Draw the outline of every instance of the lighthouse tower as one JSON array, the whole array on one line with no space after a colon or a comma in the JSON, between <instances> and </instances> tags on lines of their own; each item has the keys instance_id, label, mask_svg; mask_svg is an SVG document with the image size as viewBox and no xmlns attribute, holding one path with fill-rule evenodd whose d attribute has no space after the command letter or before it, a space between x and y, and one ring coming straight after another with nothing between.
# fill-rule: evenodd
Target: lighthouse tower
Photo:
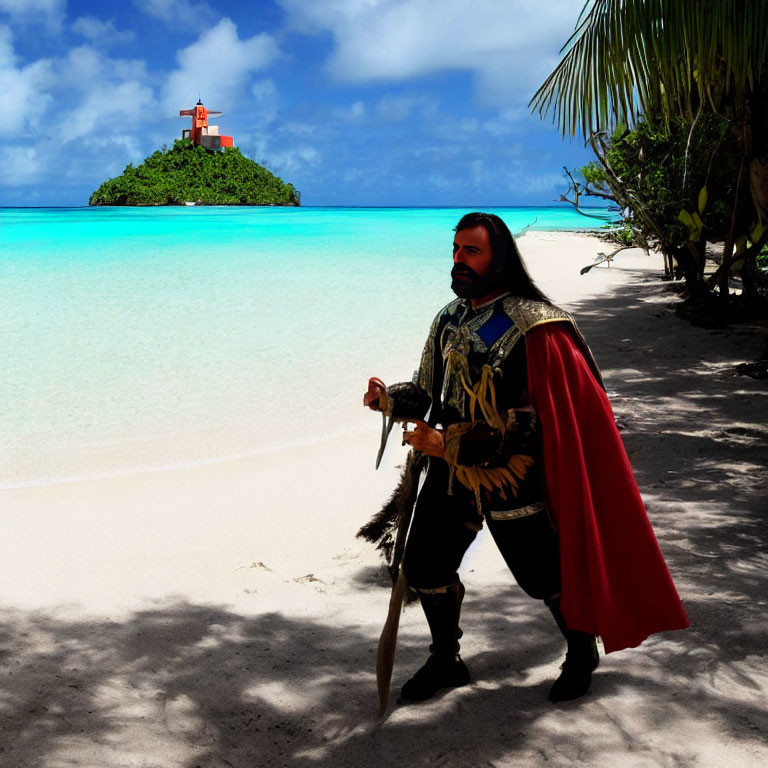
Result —
<instances>
[{"instance_id":1,"label":"lighthouse tower","mask_svg":"<svg viewBox=\"0 0 768 768\"><path fill-rule=\"evenodd\" d=\"M192 120L192 128L182 130L182 138L188 138L196 145L215 150L227 147L233 147L233 137L218 134L218 126L208 124L208 115L220 115L221 111L209 111L199 99L196 105L193 109L180 110L179 116L190 116Z\"/></svg>"}]
</instances>

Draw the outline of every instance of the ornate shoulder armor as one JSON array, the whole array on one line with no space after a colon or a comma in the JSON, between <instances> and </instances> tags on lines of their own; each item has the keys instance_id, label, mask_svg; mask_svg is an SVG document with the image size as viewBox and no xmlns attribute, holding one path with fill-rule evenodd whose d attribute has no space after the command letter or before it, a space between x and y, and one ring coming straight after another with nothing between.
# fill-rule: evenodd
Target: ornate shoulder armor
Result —
<instances>
[{"instance_id":1,"label":"ornate shoulder armor","mask_svg":"<svg viewBox=\"0 0 768 768\"><path fill-rule=\"evenodd\" d=\"M520 331L524 334L539 325L550 322L568 322L575 327L575 322L571 314L560 308L546 303L514 296L504 298L503 304L504 310Z\"/></svg>"},{"instance_id":2,"label":"ornate shoulder armor","mask_svg":"<svg viewBox=\"0 0 768 768\"><path fill-rule=\"evenodd\" d=\"M534 328L547 323L556 322L567 322L571 328L589 366L599 385L604 389L602 377L596 361L589 347L579 329L572 315L559 307L542 302L513 296L504 298L504 310L524 335Z\"/></svg>"}]
</instances>

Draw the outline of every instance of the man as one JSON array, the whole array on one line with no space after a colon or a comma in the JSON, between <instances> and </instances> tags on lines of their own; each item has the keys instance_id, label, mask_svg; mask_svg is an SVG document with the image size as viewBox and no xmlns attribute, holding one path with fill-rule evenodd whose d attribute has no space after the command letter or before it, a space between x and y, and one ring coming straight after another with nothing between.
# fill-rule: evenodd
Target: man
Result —
<instances>
[{"instance_id":1,"label":"man","mask_svg":"<svg viewBox=\"0 0 768 768\"><path fill-rule=\"evenodd\" d=\"M578 698L589 690L592 672L599 664L595 635L602 637L606 653L639 644L653 632L688 627L688 621L652 532L607 400L596 365L571 316L550 303L527 274L511 233L499 216L471 212L458 221L453 246L452 289L459 298L442 309L432 324L414 382L385 387L379 379L371 379L363 403L393 419L416 423L403 437L416 453L428 456L428 470L417 499L401 565L405 579L418 595L432 636L429 659L402 687L401 700L418 701L432 697L439 689L468 684L470 675L459 653L459 618L464 589L457 572L464 554L485 521L519 585L532 597L545 601L567 642L567 655L548 697L555 702Z\"/></svg>"}]
</instances>

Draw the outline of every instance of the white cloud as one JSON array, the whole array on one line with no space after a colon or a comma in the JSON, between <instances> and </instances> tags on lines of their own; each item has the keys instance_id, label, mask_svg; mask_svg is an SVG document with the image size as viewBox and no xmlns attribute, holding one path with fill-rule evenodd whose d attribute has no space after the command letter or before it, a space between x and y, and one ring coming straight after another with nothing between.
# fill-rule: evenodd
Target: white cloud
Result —
<instances>
[{"instance_id":1,"label":"white cloud","mask_svg":"<svg viewBox=\"0 0 768 768\"><path fill-rule=\"evenodd\" d=\"M55 31L60 28L64 17L66 0L0 0L0 11L8 14L11 21L23 24L40 24L47 27L51 31Z\"/></svg>"},{"instance_id":2,"label":"white cloud","mask_svg":"<svg viewBox=\"0 0 768 768\"><path fill-rule=\"evenodd\" d=\"M236 25L228 18L224 18L215 26L202 33L196 42L178 52L177 57L179 68L170 74L164 88L163 103L168 113L191 107L200 96L206 105L214 109L237 108L237 99L250 76L254 73L267 67L280 54L274 38L267 34L260 34L245 40L239 39Z\"/></svg>"},{"instance_id":3,"label":"white cloud","mask_svg":"<svg viewBox=\"0 0 768 768\"><path fill-rule=\"evenodd\" d=\"M103 181L121 174L128 163L138 164L144 159L146 152L141 149L139 138L135 134L121 133L117 130L103 135L93 135L89 137L87 143L88 151L79 154L77 163L71 163L63 170L62 177L75 184L84 178L94 179L94 186Z\"/></svg>"},{"instance_id":4,"label":"white cloud","mask_svg":"<svg viewBox=\"0 0 768 768\"><path fill-rule=\"evenodd\" d=\"M8 133L37 128L40 119L53 99L51 94L45 90L52 82L52 72L51 61L40 60L20 69L11 68L0 70L0 91L3 95L3 130Z\"/></svg>"},{"instance_id":5,"label":"white cloud","mask_svg":"<svg viewBox=\"0 0 768 768\"><path fill-rule=\"evenodd\" d=\"M77 108L69 112L61 136L68 142L93 134L99 129L107 132L126 125L138 128L143 121L142 117L153 107L153 95L151 90L136 81L126 81L118 84L105 83L102 87L92 88Z\"/></svg>"},{"instance_id":6,"label":"white cloud","mask_svg":"<svg viewBox=\"0 0 768 768\"><path fill-rule=\"evenodd\" d=\"M53 69L51 61L42 59L25 66L17 67L10 31L7 27L0 26L0 93L2 93L4 114L3 121L4 132L10 135L35 130L52 99L50 89L53 83Z\"/></svg>"},{"instance_id":7,"label":"white cloud","mask_svg":"<svg viewBox=\"0 0 768 768\"><path fill-rule=\"evenodd\" d=\"M73 32L85 38L95 45L105 46L129 42L136 38L133 30L118 30L113 19L103 21L94 16L86 15L78 18L72 23L71 28Z\"/></svg>"},{"instance_id":8,"label":"white cloud","mask_svg":"<svg viewBox=\"0 0 768 768\"><path fill-rule=\"evenodd\" d=\"M44 135L30 136L30 140L37 138L39 147L54 135L58 146L86 136L105 135L128 126L139 128L143 121L143 116L155 108L155 100L151 89L145 84L146 76L145 65L142 60L114 59L85 44L71 49L63 60L38 60L22 68L9 67L0 27L0 92L5 93L5 106L9 106L4 125L21 129L34 130L45 115L49 128ZM50 107L60 101L67 104L67 110L53 112Z\"/></svg>"},{"instance_id":9,"label":"white cloud","mask_svg":"<svg viewBox=\"0 0 768 768\"><path fill-rule=\"evenodd\" d=\"M0 166L3 170L3 184L11 187L24 186L40 182L47 168L37 149L31 146L7 146L0 148Z\"/></svg>"},{"instance_id":10,"label":"white cloud","mask_svg":"<svg viewBox=\"0 0 768 768\"><path fill-rule=\"evenodd\" d=\"M362 101L358 100L347 108L336 108L333 113L336 118L347 122L360 120L366 115L367 111L365 103Z\"/></svg>"},{"instance_id":11,"label":"white cloud","mask_svg":"<svg viewBox=\"0 0 768 768\"><path fill-rule=\"evenodd\" d=\"M147 77L145 61L138 59L112 58L90 45L83 45L71 49L65 61L58 65L60 82L84 95L95 88L114 85L127 80L141 80Z\"/></svg>"},{"instance_id":12,"label":"white cloud","mask_svg":"<svg viewBox=\"0 0 768 768\"><path fill-rule=\"evenodd\" d=\"M214 12L206 2L192 2L192 0L133 0L134 5L141 11L150 17L174 26L198 28L210 22L214 17Z\"/></svg>"},{"instance_id":13,"label":"white cloud","mask_svg":"<svg viewBox=\"0 0 768 768\"><path fill-rule=\"evenodd\" d=\"M366 12L375 11L377 7L385 4L388 0L383 3L379 0L326 0L322 3L314 3L303 0L276 0L288 12L290 25L298 31L311 34L325 31L332 27L331 19L335 19L339 22L348 20L361 19Z\"/></svg>"},{"instance_id":14,"label":"white cloud","mask_svg":"<svg viewBox=\"0 0 768 768\"><path fill-rule=\"evenodd\" d=\"M275 153L270 153L267 161L270 168L271 168L280 175L293 173L302 168L309 166L317 166L320 162L322 157L319 151L314 147L307 145L303 145L279 152Z\"/></svg>"},{"instance_id":15,"label":"white cloud","mask_svg":"<svg viewBox=\"0 0 768 768\"><path fill-rule=\"evenodd\" d=\"M501 110L497 117L487 120L483 122L483 129L493 136L497 137L509 135L519 130L519 123L530 118L530 113L525 107L518 107Z\"/></svg>"},{"instance_id":16,"label":"white cloud","mask_svg":"<svg viewBox=\"0 0 768 768\"><path fill-rule=\"evenodd\" d=\"M273 81L268 78L254 82L251 88L251 93L255 101L255 113L260 124L264 125L272 123L277 119L279 98L277 90Z\"/></svg>"},{"instance_id":17,"label":"white cloud","mask_svg":"<svg viewBox=\"0 0 768 768\"><path fill-rule=\"evenodd\" d=\"M503 104L528 99L555 63L559 49L571 34L581 4L568 0L550 0L545 9L540 0L442 0L437 11L434 0L329 0L323 3L310 3L303 0L278 0L288 14L289 22L295 29L310 34L330 32L336 44L328 62L329 71L335 79L345 82L383 81L404 81L442 71L463 70L475 73L479 96L488 103Z\"/></svg>"},{"instance_id":18,"label":"white cloud","mask_svg":"<svg viewBox=\"0 0 768 768\"><path fill-rule=\"evenodd\" d=\"M49 187L85 178L99 177L128 155L133 159L137 152L136 136L142 137L142 115L156 112L154 94L145 82L147 78L144 62L139 60L114 59L87 45L74 47L64 58L36 60L23 64L14 51L10 30L0 25L0 91L3 95L4 123L7 139L0 152L0 165L3 169L3 184L10 188L44 183ZM117 137L126 135L126 131L134 131L134 143L130 145ZM110 151L94 152L94 147L111 147Z\"/></svg>"}]
</instances>

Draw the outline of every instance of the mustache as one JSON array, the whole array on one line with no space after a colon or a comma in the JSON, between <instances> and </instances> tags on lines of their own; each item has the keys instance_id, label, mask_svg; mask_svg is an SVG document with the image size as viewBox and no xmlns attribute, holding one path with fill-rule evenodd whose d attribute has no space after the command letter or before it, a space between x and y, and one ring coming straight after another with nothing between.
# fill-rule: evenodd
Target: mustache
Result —
<instances>
[{"instance_id":1,"label":"mustache","mask_svg":"<svg viewBox=\"0 0 768 768\"><path fill-rule=\"evenodd\" d=\"M467 265L461 264L457 264L452 268L451 273L451 277L454 278L458 276L466 276L472 279L476 279L479 277L475 271Z\"/></svg>"}]
</instances>

